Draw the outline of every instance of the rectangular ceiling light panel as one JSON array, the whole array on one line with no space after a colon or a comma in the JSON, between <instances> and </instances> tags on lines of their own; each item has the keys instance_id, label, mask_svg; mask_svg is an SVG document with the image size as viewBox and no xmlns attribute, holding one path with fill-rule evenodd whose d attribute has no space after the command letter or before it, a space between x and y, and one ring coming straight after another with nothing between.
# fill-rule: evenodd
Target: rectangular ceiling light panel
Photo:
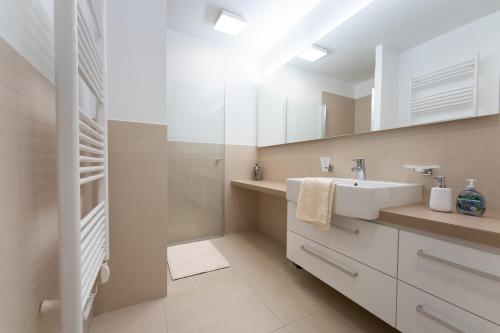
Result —
<instances>
[{"instance_id":1,"label":"rectangular ceiling light panel","mask_svg":"<svg viewBox=\"0 0 500 333\"><path fill-rule=\"evenodd\" d=\"M241 16L237 14L224 10L222 10L215 24L214 29L232 36L236 36L242 31L246 24L246 20Z\"/></svg>"},{"instance_id":2,"label":"rectangular ceiling light panel","mask_svg":"<svg viewBox=\"0 0 500 333\"><path fill-rule=\"evenodd\" d=\"M317 61L319 59L327 55L328 51L322 48L315 46L311 46L311 47L299 53L298 58L311 62Z\"/></svg>"}]
</instances>

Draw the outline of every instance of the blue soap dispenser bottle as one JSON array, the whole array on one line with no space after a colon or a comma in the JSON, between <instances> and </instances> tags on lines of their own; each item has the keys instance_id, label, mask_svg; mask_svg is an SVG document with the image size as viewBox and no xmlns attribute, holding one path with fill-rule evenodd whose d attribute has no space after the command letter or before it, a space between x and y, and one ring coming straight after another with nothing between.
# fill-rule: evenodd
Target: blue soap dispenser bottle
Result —
<instances>
[{"instance_id":1,"label":"blue soap dispenser bottle","mask_svg":"<svg viewBox=\"0 0 500 333\"><path fill-rule=\"evenodd\" d=\"M458 194L456 203L456 207L458 212L466 215L479 216L483 215L486 209L486 202L484 197L481 193L477 191L474 183L477 179L467 179L469 184L463 191Z\"/></svg>"}]
</instances>

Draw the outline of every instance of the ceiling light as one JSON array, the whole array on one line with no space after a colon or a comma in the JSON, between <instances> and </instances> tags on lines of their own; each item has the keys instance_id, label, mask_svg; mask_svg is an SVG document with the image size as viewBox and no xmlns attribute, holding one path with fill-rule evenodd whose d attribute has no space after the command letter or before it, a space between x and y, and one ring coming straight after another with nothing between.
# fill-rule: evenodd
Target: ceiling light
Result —
<instances>
[{"instance_id":1,"label":"ceiling light","mask_svg":"<svg viewBox=\"0 0 500 333\"><path fill-rule=\"evenodd\" d=\"M222 10L215 24L214 29L232 36L236 36L242 31L246 24L246 20L241 16L237 14L224 10Z\"/></svg>"},{"instance_id":2,"label":"ceiling light","mask_svg":"<svg viewBox=\"0 0 500 333\"><path fill-rule=\"evenodd\" d=\"M309 48L299 53L297 57L304 60L308 61L313 62L327 55L328 51L322 48L313 45Z\"/></svg>"}]
</instances>

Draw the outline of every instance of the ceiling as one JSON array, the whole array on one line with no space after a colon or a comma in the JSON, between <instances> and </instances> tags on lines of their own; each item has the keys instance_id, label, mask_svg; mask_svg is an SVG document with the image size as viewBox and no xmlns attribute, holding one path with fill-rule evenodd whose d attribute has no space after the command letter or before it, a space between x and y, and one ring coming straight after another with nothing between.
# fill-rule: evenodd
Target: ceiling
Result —
<instances>
[{"instance_id":1,"label":"ceiling","mask_svg":"<svg viewBox=\"0 0 500 333\"><path fill-rule=\"evenodd\" d=\"M328 56L313 63L294 58L289 64L308 70L330 76L342 81L353 83L358 83L373 78L375 63L375 47L380 44L386 44L399 51L404 51L431 39L496 11L500 10L500 0L494 0L391 0L374 0L371 4L319 40L315 44L334 52Z\"/></svg>"},{"instance_id":2,"label":"ceiling","mask_svg":"<svg viewBox=\"0 0 500 333\"><path fill-rule=\"evenodd\" d=\"M225 44L259 55L269 48L282 37L303 17L321 1L319 0L212 0L167 0L167 24L169 28L198 37ZM245 17L247 24L244 30L236 37L229 36L214 30L213 27L221 8L237 13Z\"/></svg>"}]
</instances>

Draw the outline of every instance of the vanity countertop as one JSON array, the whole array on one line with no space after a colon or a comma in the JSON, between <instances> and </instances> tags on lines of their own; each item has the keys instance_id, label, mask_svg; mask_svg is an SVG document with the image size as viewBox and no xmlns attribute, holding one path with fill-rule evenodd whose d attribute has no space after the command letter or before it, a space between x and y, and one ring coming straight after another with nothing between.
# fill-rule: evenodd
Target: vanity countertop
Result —
<instances>
[{"instance_id":1,"label":"vanity countertop","mask_svg":"<svg viewBox=\"0 0 500 333\"><path fill-rule=\"evenodd\" d=\"M286 184L284 183L262 180L257 181L255 180L232 180L231 185L268 194L276 196L286 198Z\"/></svg>"},{"instance_id":2,"label":"vanity countertop","mask_svg":"<svg viewBox=\"0 0 500 333\"><path fill-rule=\"evenodd\" d=\"M500 213L486 211L483 217L476 217L464 215L456 213L443 213L430 210L427 205L421 204L409 205L383 209L380 212L379 220L385 222L398 226L406 227L433 233L493 247L500 248Z\"/></svg>"}]
</instances>

